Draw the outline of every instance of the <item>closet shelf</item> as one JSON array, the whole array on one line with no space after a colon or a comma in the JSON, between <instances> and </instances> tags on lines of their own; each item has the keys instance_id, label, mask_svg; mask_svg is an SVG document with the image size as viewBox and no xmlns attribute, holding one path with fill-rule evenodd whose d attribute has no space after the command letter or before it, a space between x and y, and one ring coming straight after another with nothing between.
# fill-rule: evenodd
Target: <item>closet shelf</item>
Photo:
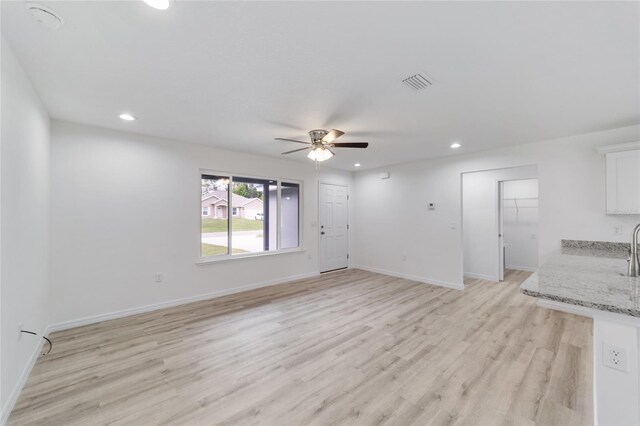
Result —
<instances>
[{"instance_id":1,"label":"closet shelf","mask_svg":"<svg viewBox=\"0 0 640 426\"><path fill-rule=\"evenodd\" d=\"M535 208L539 207L537 205L533 206L518 206L518 201L530 200L534 200L536 201L539 199L536 197L520 197L516 198L503 198L503 201L513 201L515 205L513 206L503 206L504 210L505 209L515 208L518 213L520 208Z\"/></svg>"}]
</instances>

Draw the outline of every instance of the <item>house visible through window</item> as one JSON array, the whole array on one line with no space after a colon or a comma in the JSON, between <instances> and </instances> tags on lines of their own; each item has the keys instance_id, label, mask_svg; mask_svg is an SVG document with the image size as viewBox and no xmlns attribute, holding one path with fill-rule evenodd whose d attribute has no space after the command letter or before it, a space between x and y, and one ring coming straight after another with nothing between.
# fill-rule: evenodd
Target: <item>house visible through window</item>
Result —
<instances>
[{"instance_id":1,"label":"house visible through window","mask_svg":"<svg viewBox=\"0 0 640 426\"><path fill-rule=\"evenodd\" d=\"M204 257L221 255L225 255L229 253L229 237L228 232L229 226L227 214L228 208L228 197L230 177L226 176L206 175L202 175L201 184L203 213L205 206L208 210L212 206L211 214L201 219L201 256Z\"/></svg>"},{"instance_id":2,"label":"house visible through window","mask_svg":"<svg viewBox=\"0 0 640 426\"><path fill-rule=\"evenodd\" d=\"M281 182L275 179L249 178L237 176L222 176L215 174L203 174L201 178L202 184L202 207L201 256L206 257L274 251L299 247L299 224L300 184Z\"/></svg>"}]
</instances>

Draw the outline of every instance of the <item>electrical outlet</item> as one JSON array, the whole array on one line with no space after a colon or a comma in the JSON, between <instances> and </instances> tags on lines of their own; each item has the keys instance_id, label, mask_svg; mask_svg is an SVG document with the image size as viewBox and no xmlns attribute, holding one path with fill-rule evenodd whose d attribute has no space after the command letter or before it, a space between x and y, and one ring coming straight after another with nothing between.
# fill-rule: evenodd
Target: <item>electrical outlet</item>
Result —
<instances>
[{"instance_id":1,"label":"electrical outlet","mask_svg":"<svg viewBox=\"0 0 640 426\"><path fill-rule=\"evenodd\" d=\"M402 256L402 261L406 261L406 256L404 253Z\"/></svg>"},{"instance_id":2,"label":"electrical outlet","mask_svg":"<svg viewBox=\"0 0 640 426\"><path fill-rule=\"evenodd\" d=\"M603 342L603 362L605 366L610 368L624 372L627 372L627 349L609 344L608 342Z\"/></svg>"},{"instance_id":3,"label":"electrical outlet","mask_svg":"<svg viewBox=\"0 0 640 426\"><path fill-rule=\"evenodd\" d=\"M19 322L18 325L18 340L21 340L22 336L23 332L22 334L23 326L23 322Z\"/></svg>"},{"instance_id":4,"label":"electrical outlet","mask_svg":"<svg viewBox=\"0 0 640 426\"><path fill-rule=\"evenodd\" d=\"M613 230L613 234L616 235L621 235L622 233L622 226L615 226Z\"/></svg>"},{"instance_id":5,"label":"electrical outlet","mask_svg":"<svg viewBox=\"0 0 640 426\"><path fill-rule=\"evenodd\" d=\"M163 274L161 273L156 273L155 278L155 282L157 283L161 283L163 280Z\"/></svg>"}]
</instances>

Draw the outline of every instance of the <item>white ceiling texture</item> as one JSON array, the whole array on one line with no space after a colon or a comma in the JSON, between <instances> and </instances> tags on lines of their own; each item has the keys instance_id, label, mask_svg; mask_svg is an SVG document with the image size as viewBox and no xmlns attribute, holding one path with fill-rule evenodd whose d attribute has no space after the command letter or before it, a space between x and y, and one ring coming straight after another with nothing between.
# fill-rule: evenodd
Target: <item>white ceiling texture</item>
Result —
<instances>
[{"instance_id":1,"label":"white ceiling texture","mask_svg":"<svg viewBox=\"0 0 640 426\"><path fill-rule=\"evenodd\" d=\"M64 18L65 26L53 31L33 21L22 1L2 1L2 32L13 47L53 118L271 156L300 146L272 140L275 136L308 140L307 130L337 128L346 132L339 142L370 141L368 150L342 149L326 165L353 171L355 161L365 168L518 144L640 123L640 2L214 2L173 0L169 10L155 10L141 1L56 1L44 3ZM403 86L402 79L420 72L428 75L434 85L417 92ZM122 111L134 114L139 120L126 123L117 117ZM302 152L287 156L292 160L309 161ZM448 145L457 141L463 146L454 152Z\"/></svg>"}]
</instances>

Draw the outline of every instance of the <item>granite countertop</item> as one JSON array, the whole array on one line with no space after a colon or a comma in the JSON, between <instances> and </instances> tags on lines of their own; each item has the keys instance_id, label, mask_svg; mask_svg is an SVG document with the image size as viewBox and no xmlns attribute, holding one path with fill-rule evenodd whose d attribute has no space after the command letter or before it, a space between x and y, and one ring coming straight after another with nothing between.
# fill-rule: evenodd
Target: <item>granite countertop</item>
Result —
<instances>
[{"instance_id":1,"label":"granite countertop","mask_svg":"<svg viewBox=\"0 0 640 426\"><path fill-rule=\"evenodd\" d=\"M614 243L572 242L563 241L562 251L554 255L521 285L521 291L527 295L636 317L640 317L640 277L626 277L628 243L625 251L622 243Z\"/></svg>"}]
</instances>

